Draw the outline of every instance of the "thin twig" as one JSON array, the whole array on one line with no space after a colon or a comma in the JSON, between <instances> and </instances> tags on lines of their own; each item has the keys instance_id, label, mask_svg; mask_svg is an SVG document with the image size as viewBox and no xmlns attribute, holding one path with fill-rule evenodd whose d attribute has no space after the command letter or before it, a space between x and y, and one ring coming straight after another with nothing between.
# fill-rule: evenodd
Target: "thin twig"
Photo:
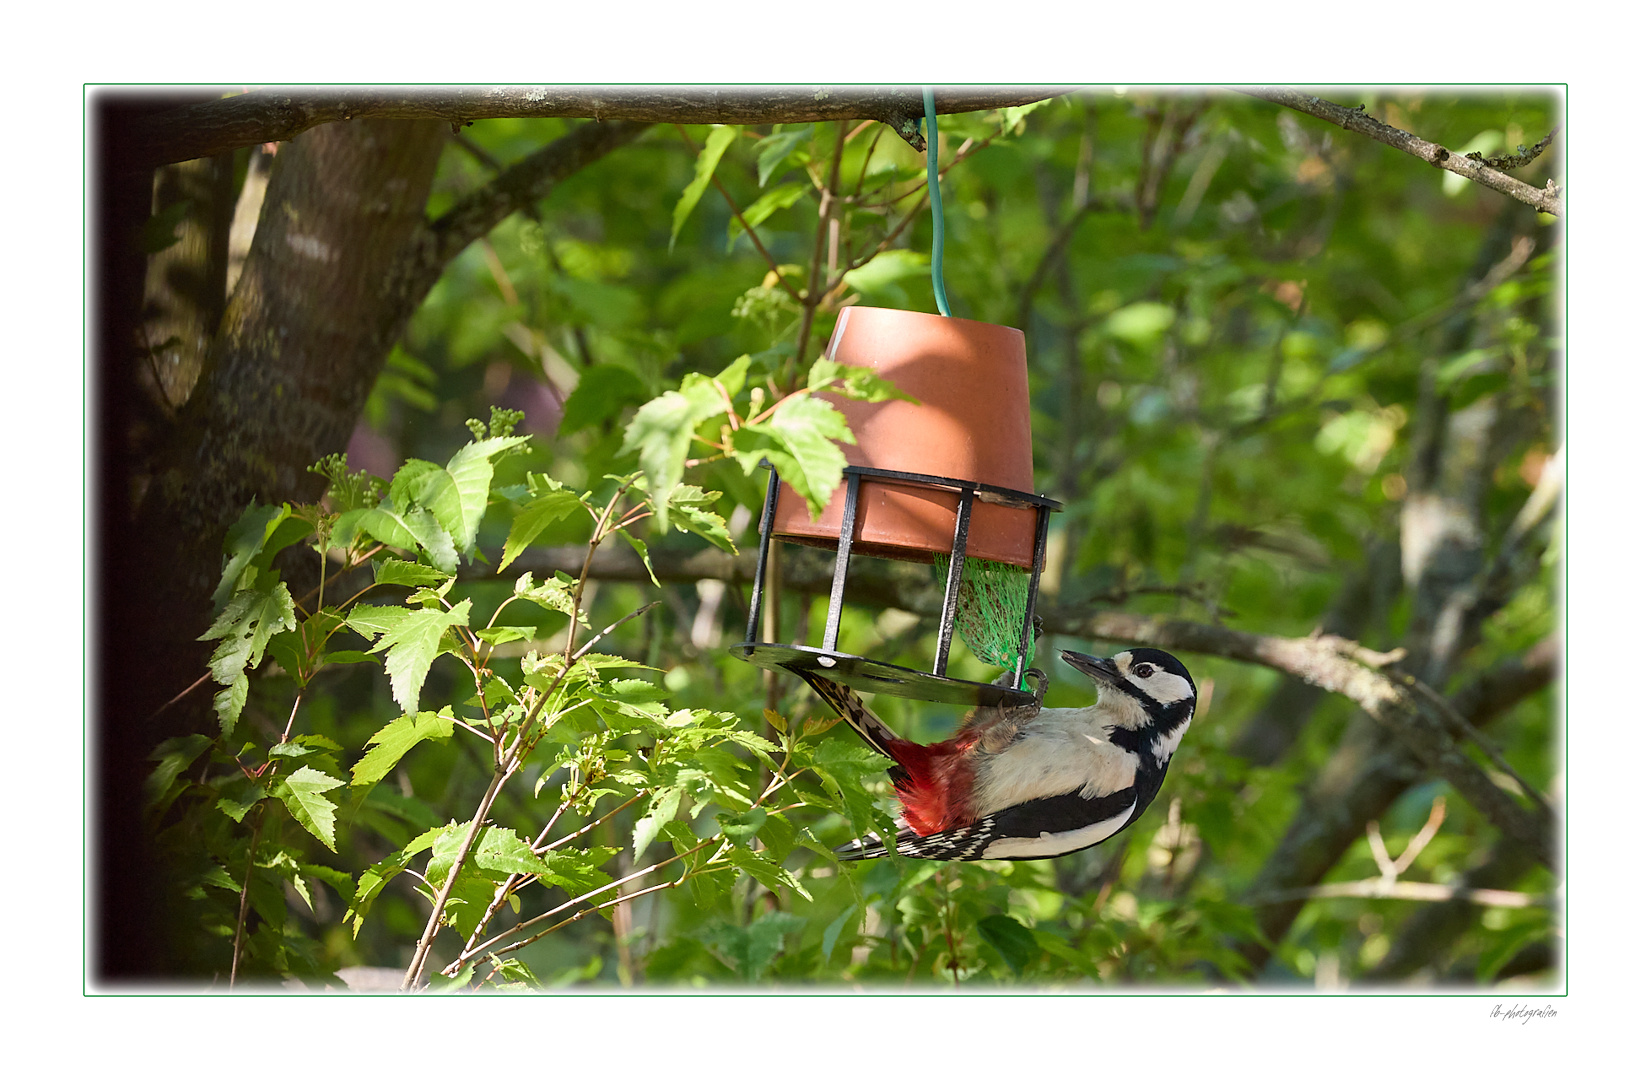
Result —
<instances>
[{"instance_id":1,"label":"thin twig","mask_svg":"<svg viewBox=\"0 0 1651 1080\"><path fill-rule=\"evenodd\" d=\"M1379 877L1352 882L1341 882L1274 891L1255 897L1252 903L1258 906L1297 900L1345 898L1394 899L1438 902L1462 900L1493 907L1528 907L1549 905L1545 897L1513 891L1490 889L1465 889L1439 883L1388 881Z\"/></svg>"},{"instance_id":2,"label":"thin twig","mask_svg":"<svg viewBox=\"0 0 1651 1080\"><path fill-rule=\"evenodd\" d=\"M264 807L261 801L257 810L257 816L249 843L247 868L244 877L240 894L237 920L232 949L232 961L229 984L233 989L238 975L238 965L240 957L250 891L250 879L255 863L256 848L264 817Z\"/></svg>"},{"instance_id":3,"label":"thin twig","mask_svg":"<svg viewBox=\"0 0 1651 1080\"><path fill-rule=\"evenodd\" d=\"M768 264L782 287L799 304L803 303L802 297L790 284L781 271L777 262L763 244L754 227L747 221L734 198L713 170L711 180L726 201L734 216L759 252ZM685 142L697 154L700 150L681 124L675 126Z\"/></svg>"},{"instance_id":4,"label":"thin twig","mask_svg":"<svg viewBox=\"0 0 1651 1080\"><path fill-rule=\"evenodd\" d=\"M1541 211L1559 217L1563 214L1560 190L1549 180L1546 189L1539 189L1505 174L1483 162L1474 160L1387 124L1366 113L1362 104L1351 108L1291 89L1272 87L1251 88L1235 87L1240 92L1299 111L1363 135L1516 199Z\"/></svg>"}]
</instances>

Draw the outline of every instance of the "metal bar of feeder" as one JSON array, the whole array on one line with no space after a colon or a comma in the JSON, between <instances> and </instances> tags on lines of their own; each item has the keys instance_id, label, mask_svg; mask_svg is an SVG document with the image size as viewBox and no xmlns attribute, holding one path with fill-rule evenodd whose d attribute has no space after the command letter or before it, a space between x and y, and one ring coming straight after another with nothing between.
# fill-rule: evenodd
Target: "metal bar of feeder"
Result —
<instances>
[{"instance_id":1,"label":"metal bar of feeder","mask_svg":"<svg viewBox=\"0 0 1651 1080\"><path fill-rule=\"evenodd\" d=\"M954 628L965 559L974 492L966 487L961 487L954 531L954 538L941 615L933 673L941 677L945 676Z\"/></svg>"},{"instance_id":2,"label":"metal bar of feeder","mask_svg":"<svg viewBox=\"0 0 1651 1080\"><path fill-rule=\"evenodd\" d=\"M756 563L745 641L754 642L758 640L757 636L763 601L766 570L778 495L778 472L770 467L764 503L759 522L759 541L757 550Z\"/></svg>"},{"instance_id":3,"label":"metal bar of feeder","mask_svg":"<svg viewBox=\"0 0 1651 1080\"><path fill-rule=\"evenodd\" d=\"M856 471L846 470L846 485L844 507L822 647L826 652L836 652L837 642L855 519L861 475Z\"/></svg>"},{"instance_id":4,"label":"metal bar of feeder","mask_svg":"<svg viewBox=\"0 0 1651 1080\"><path fill-rule=\"evenodd\" d=\"M1048 524L1051 511L1048 506L1040 506L1037 510L1036 529L1027 600L1013 687L1020 690L1024 681L1031 644L1036 602L1042 568L1045 556Z\"/></svg>"}]
</instances>

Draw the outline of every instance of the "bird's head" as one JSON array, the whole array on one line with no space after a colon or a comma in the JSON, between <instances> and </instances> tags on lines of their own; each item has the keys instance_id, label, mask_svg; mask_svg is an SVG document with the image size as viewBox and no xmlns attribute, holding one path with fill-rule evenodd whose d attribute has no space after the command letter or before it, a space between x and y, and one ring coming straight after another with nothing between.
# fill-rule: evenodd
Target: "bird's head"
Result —
<instances>
[{"instance_id":1,"label":"bird's head","mask_svg":"<svg viewBox=\"0 0 1651 1080\"><path fill-rule=\"evenodd\" d=\"M1152 648L1139 648L1120 652L1105 659L1069 650L1062 652L1061 659L1096 682L1099 706L1118 715L1118 726L1132 728L1154 725L1160 727L1176 725L1190 719L1196 708L1197 687L1185 666L1171 654Z\"/></svg>"}]
</instances>

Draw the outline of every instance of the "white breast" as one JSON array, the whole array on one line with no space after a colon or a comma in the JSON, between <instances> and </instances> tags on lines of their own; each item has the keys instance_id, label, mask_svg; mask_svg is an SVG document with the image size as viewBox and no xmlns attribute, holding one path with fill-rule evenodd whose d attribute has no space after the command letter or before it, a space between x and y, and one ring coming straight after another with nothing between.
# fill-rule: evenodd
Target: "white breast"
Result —
<instances>
[{"instance_id":1,"label":"white breast","mask_svg":"<svg viewBox=\"0 0 1651 1080\"><path fill-rule=\"evenodd\" d=\"M982 757L975 781L974 808L978 817L1033 800L1078 791L1087 798L1100 798L1133 785L1138 763L1136 756L1112 743L1108 737L1107 716L1094 707L1075 709L1046 709L1028 725L1021 737L1000 753Z\"/></svg>"}]
</instances>

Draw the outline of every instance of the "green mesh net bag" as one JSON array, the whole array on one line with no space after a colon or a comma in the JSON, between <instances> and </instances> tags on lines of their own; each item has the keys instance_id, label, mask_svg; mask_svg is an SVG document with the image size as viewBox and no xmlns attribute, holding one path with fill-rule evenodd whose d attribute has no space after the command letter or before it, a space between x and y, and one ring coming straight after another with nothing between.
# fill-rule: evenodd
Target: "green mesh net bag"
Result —
<instances>
[{"instance_id":1,"label":"green mesh net bag","mask_svg":"<svg viewBox=\"0 0 1651 1080\"><path fill-rule=\"evenodd\" d=\"M1029 574L1014 566L969 556L965 558L956 616L956 631L976 657L989 666L1012 669L1017 663L1026 610ZM935 567L942 585L946 581L950 563L950 554L935 554Z\"/></svg>"}]
</instances>

